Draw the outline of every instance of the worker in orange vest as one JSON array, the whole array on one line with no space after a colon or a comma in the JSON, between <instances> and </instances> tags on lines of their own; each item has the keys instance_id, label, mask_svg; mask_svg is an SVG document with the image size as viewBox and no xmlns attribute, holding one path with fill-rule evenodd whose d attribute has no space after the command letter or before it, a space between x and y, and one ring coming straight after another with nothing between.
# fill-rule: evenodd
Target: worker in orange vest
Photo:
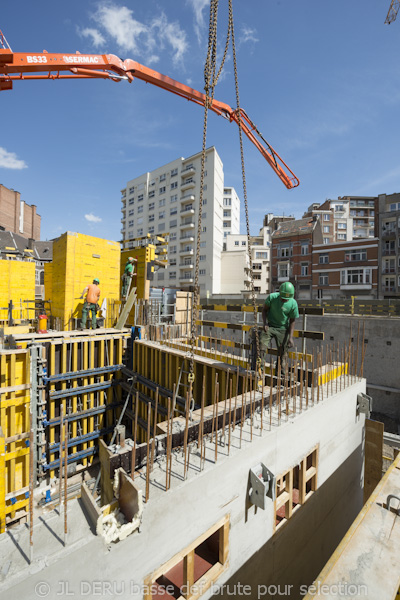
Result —
<instances>
[{"instance_id":1,"label":"worker in orange vest","mask_svg":"<svg viewBox=\"0 0 400 600\"><path fill-rule=\"evenodd\" d=\"M82 299L86 293L86 298L82 310L81 330L86 329L86 323L88 314L91 310L92 314L92 329L96 329L96 314L99 309L98 304L101 292L98 286L100 282L98 278L94 278L92 283L85 287L80 298Z\"/></svg>"}]
</instances>

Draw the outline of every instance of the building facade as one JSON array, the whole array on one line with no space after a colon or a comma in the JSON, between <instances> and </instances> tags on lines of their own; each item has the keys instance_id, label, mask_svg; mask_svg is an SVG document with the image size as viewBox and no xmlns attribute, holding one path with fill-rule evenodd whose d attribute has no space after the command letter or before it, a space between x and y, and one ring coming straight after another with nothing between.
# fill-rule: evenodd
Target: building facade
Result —
<instances>
[{"instance_id":1,"label":"building facade","mask_svg":"<svg viewBox=\"0 0 400 600\"><path fill-rule=\"evenodd\" d=\"M350 215L353 219L353 239L358 238L367 238L374 237L375 233L374 229L375 225L375 213L377 201L377 197L344 196L338 199L344 202L348 199L349 203Z\"/></svg>"},{"instance_id":2,"label":"building facade","mask_svg":"<svg viewBox=\"0 0 400 600\"><path fill-rule=\"evenodd\" d=\"M380 239L379 252L379 265L380 269L379 288L379 298L400 298L400 194L396 193L391 195L381 194L378 198L378 208L377 223L378 235Z\"/></svg>"},{"instance_id":3,"label":"building facade","mask_svg":"<svg viewBox=\"0 0 400 600\"><path fill-rule=\"evenodd\" d=\"M333 200L327 199L323 204L315 203L308 207L307 211L302 217L318 216L320 218L323 236L323 244L330 244L339 241L349 241L353 239L353 219L350 215L350 204L348 199L343 199Z\"/></svg>"},{"instance_id":4,"label":"building facade","mask_svg":"<svg viewBox=\"0 0 400 600\"><path fill-rule=\"evenodd\" d=\"M369 239L356 239L350 242L338 242L329 245L315 244L312 250L312 283L313 297L326 299L345 298L356 296L371 299L377 298L378 286L378 248L379 242L377 238Z\"/></svg>"},{"instance_id":5,"label":"building facade","mask_svg":"<svg viewBox=\"0 0 400 600\"><path fill-rule=\"evenodd\" d=\"M223 246L223 250L226 250L226 239L229 234L239 234L240 230L240 202L235 189L230 187L231 188L224 188L223 201L223 235L224 239Z\"/></svg>"},{"instance_id":6,"label":"building facade","mask_svg":"<svg viewBox=\"0 0 400 600\"><path fill-rule=\"evenodd\" d=\"M244 293L245 295L251 292L251 282L250 261L248 249L248 239L246 234L229 234L226 239L226 250L222 252L221 289L221 293L231 294L238 293ZM258 236L250 236L250 242L254 284L255 292L259 294L264 294L269 293L270 289L271 233L270 227L266 226L261 228Z\"/></svg>"},{"instance_id":7,"label":"building facade","mask_svg":"<svg viewBox=\"0 0 400 600\"><path fill-rule=\"evenodd\" d=\"M0 230L16 233L25 238L31 238L38 241L40 238L41 216L36 213L36 205L29 205L22 201L20 196L20 192L8 188L0 184Z\"/></svg>"},{"instance_id":8,"label":"building facade","mask_svg":"<svg viewBox=\"0 0 400 600\"><path fill-rule=\"evenodd\" d=\"M129 240L140 237L148 233L164 235L169 233L168 265L166 270L159 271L155 274L153 286L190 288L194 285L195 273L196 241L198 225L198 206L200 195L201 152L187 158L179 158L129 181L122 191L122 230L123 240L129 245ZM206 149L199 262L199 283L201 296L220 292L221 278L221 255L224 238L224 231L239 231L239 200L233 188L225 188L224 182L223 164L215 148Z\"/></svg>"},{"instance_id":9,"label":"building facade","mask_svg":"<svg viewBox=\"0 0 400 600\"><path fill-rule=\"evenodd\" d=\"M295 287L295 294L297 299L312 299L312 249L315 244L323 244L321 225L319 217L309 217L302 219L289 221L282 223L277 230L272 233L271 291L277 291L282 282L291 281Z\"/></svg>"}]
</instances>

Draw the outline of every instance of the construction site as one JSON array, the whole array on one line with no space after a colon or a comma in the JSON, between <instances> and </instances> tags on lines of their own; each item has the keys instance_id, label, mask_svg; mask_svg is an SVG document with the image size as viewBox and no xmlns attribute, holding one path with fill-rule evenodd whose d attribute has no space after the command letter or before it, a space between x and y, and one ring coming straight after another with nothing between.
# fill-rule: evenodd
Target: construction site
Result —
<instances>
[{"instance_id":1,"label":"construction site","mask_svg":"<svg viewBox=\"0 0 400 600\"><path fill-rule=\"evenodd\" d=\"M0 258L0 598L134 598L147 600L246 597L253 599L286 597L294 599L363 597L373 600L392 600L400 597L400 420L398 380L400 319L396 314L369 315L359 307L343 314L323 306L299 301L293 333L294 343L285 356L274 345L262 347L264 300L257 299L253 281L250 301L212 303L200 296L198 282L202 204L200 194L197 210L197 243L193 286L189 289L154 287L153 274L167 266L169 233L117 241L66 231L52 241L52 257L43 267L43 299L35 299L35 266L31 250L16 260L17 247L6 247ZM0 50L0 90L9 91L17 79L47 77L50 70L58 77L139 78L181 96L233 121L258 150L289 190L300 183L239 106L235 109L214 99L215 63L207 63L210 79L203 94L128 59L124 62L114 55L82 56L78 67L72 68L67 56L46 53L33 63L30 55L12 52L3 35ZM82 320L86 292L97 280L102 297L88 321ZM122 283L129 264L133 265L126 290ZM205 117L203 152L205 157L207 121ZM218 4L212 1L210 22Z\"/></svg>"}]
</instances>

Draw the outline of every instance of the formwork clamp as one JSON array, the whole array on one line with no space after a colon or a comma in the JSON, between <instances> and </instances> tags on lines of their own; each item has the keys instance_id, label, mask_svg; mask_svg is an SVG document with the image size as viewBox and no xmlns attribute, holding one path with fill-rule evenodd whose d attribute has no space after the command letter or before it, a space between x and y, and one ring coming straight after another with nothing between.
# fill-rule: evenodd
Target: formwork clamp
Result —
<instances>
[{"instance_id":1,"label":"formwork clamp","mask_svg":"<svg viewBox=\"0 0 400 600\"><path fill-rule=\"evenodd\" d=\"M250 480L249 499L251 503L260 508L265 509L266 507L266 498L268 497L274 502L276 498L276 477L262 462L250 469Z\"/></svg>"},{"instance_id":2,"label":"formwork clamp","mask_svg":"<svg viewBox=\"0 0 400 600\"><path fill-rule=\"evenodd\" d=\"M357 416L358 416L362 413L366 415L366 418L370 419L370 415L372 411L372 397L368 395L363 393L359 393L357 396L357 406L356 410L357 412Z\"/></svg>"}]
</instances>

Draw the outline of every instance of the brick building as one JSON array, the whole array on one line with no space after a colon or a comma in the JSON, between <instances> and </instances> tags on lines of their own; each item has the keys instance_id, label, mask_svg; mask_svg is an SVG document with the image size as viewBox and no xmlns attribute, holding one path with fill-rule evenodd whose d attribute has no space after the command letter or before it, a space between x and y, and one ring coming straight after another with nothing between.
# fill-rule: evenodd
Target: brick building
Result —
<instances>
[{"instance_id":1,"label":"brick building","mask_svg":"<svg viewBox=\"0 0 400 600\"><path fill-rule=\"evenodd\" d=\"M379 241L376 237L366 239L356 239L352 241L339 242L329 245L323 244L314 246L312 250L312 285L313 297L328 299L341 298L348 298L352 296L363 297L367 299L377 298L378 292L378 253Z\"/></svg>"},{"instance_id":2,"label":"brick building","mask_svg":"<svg viewBox=\"0 0 400 600\"><path fill-rule=\"evenodd\" d=\"M316 217L310 217L281 223L277 230L271 234L272 246L271 283L272 291L277 291L281 283L285 281L291 281L295 287L295 294L297 299L312 299L312 249L315 244L322 245L323 238L320 219Z\"/></svg>"},{"instance_id":3,"label":"brick building","mask_svg":"<svg viewBox=\"0 0 400 600\"><path fill-rule=\"evenodd\" d=\"M22 201L19 192L8 188L0 184L0 230L13 232L27 238L31 238L36 240L40 239L41 216L36 213L36 205L29 205Z\"/></svg>"},{"instance_id":4,"label":"brick building","mask_svg":"<svg viewBox=\"0 0 400 600\"><path fill-rule=\"evenodd\" d=\"M329 200L323 204L315 203L308 207L308 211L303 214L303 218L307 218L318 217L321 223L322 232L323 236L323 244L329 244L335 242L335 237L334 214L329 205Z\"/></svg>"}]
</instances>

